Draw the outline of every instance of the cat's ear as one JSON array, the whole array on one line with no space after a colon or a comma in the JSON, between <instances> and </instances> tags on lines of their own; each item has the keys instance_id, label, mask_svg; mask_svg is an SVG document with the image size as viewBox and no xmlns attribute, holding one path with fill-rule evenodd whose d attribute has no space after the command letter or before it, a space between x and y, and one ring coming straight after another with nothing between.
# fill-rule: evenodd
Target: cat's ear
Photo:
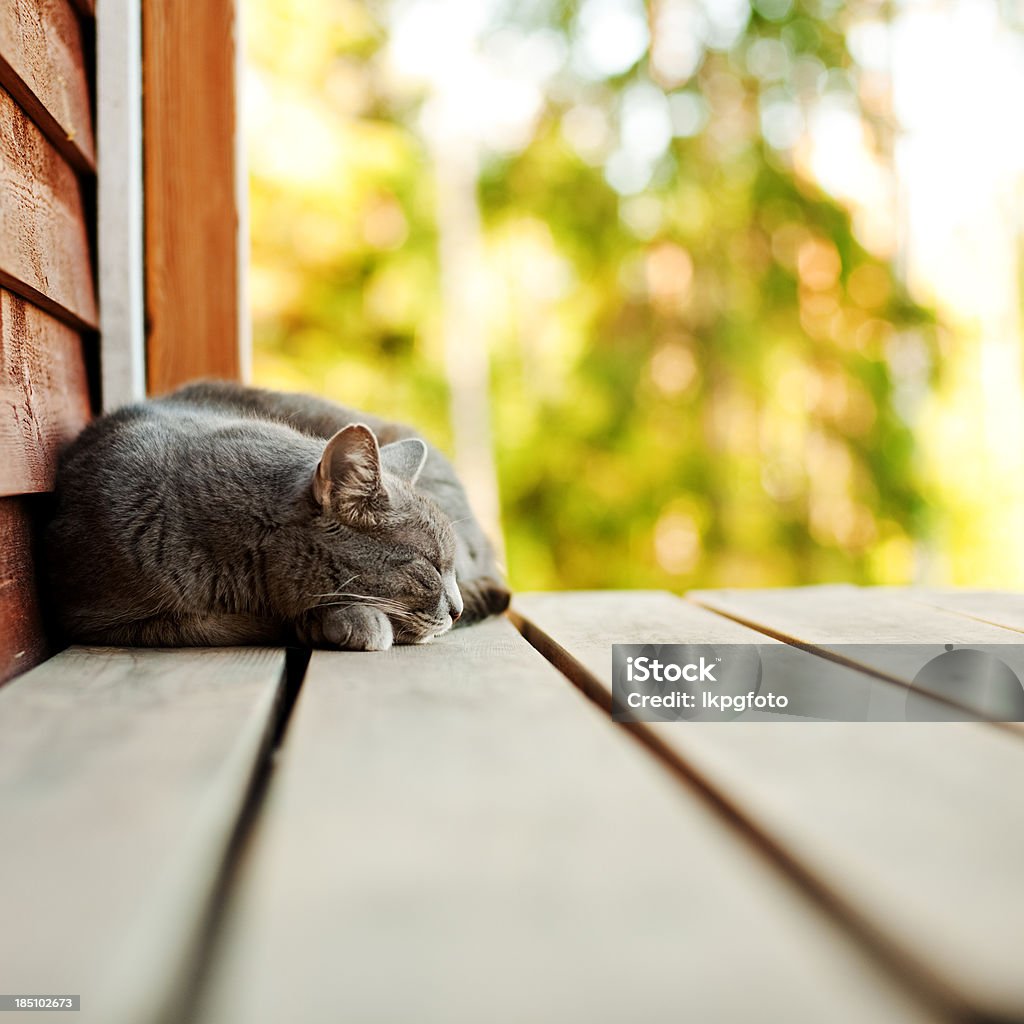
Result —
<instances>
[{"instance_id":1,"label":"cat's ear","mask_svg":"<svg viewBox=\"0 0 1024 1024\"><path fill-rule=\"evenodd\" d=\"M383 470L412 485L416 482L426 462L428 453L426 444L418 438L410 438L387 444L380 448L380 460Z\"/></svg>"},{"instance_id":2,"label":"cat's ear","mask_svg":"<svg viewBox=\"0 0 1024 1024\"><path fill-rule=\"evenodd\" d=\"M367 503L380 501L385 495L381 477L380 453L375 436L369 428L362 424L353 424L337 432L327 443L313 476L312 487L314 498L324 508L332 507L342 511L349 509L353 510Z\"/></svg>"}]
</instances>

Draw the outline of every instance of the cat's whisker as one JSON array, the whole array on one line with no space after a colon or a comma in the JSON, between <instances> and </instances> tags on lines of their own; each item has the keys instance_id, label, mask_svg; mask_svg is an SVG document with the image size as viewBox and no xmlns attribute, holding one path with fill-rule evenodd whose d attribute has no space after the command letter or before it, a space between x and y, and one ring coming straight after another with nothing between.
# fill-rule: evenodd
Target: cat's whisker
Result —
<instances>
[{"instance_id":1,"label":"cat's whisker","mask_svg":"<svg viewBox=\"0 0 1024 1024\"><path fill-rule=\"evenodd\" d=\"M326 597L331 598L340 597L362 600L382 602L387 602L389 599L374 595L356 593L352 592L339 591L331 593L311 596L316 597Z\"/></svg>"},{"instance_id":2,"label":"cat's whisker","mask_svg":"<svg viewBox=\"0 0 1024 1024\"><path fill-rule=\"evenodd\" d=\"M342 590L338 591L311 595L313 597L328 597L343 596L347 594ZM360 573L350 577L340 585L342 588L350 584L363 575Z\"/></svg>"},{"instance_id":3,"label":"cat's whisker","mask_svg":"<svg viewBox=\"0 0 1024 1024\"><path fill-rule=\"evenodd\" d=\"M314 608L367 606L372 607L391 617L404 621L410 621L415 622L414 614L409 612L400 605L387 599L375 597L371 595L343 594L333 595L334 596L342 597L346 600L322 602L318 602Z\"/></svg>"}]
</instances>

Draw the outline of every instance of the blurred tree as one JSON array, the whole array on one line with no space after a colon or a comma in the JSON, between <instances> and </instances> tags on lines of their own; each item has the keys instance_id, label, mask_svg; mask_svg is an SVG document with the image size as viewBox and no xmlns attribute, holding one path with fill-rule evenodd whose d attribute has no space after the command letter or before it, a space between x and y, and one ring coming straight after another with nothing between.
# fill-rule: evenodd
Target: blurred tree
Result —
<instances>
[{"instance_id":1,"label":"blurred tree","mask_svg":"<svg viewBox=\"0 0 1024 1024\"><path fill-rule=\"evenodd\" d=\"M431 93L402 62L440 60L467 89L466 118L478 116L485 289L479 312L492 360L491 402L509 567L517 587L763 585L834 579L895 583L909 577L915 541L930 529L912 433L916 394L935 371L933 317L910 301L887 263L884 208L858 221L816 182L809 126L821 110L857 120L868 155L887 127L846 48L845 26L867 5L785 0L658 0L647 7L627 0L485 4L473 53L443 52L443 3L364 4L249 0L256 377L262 383L305 387L414 422L449 442L433 171L421 138L430 131Z\"/></svg>"}]
</instances>

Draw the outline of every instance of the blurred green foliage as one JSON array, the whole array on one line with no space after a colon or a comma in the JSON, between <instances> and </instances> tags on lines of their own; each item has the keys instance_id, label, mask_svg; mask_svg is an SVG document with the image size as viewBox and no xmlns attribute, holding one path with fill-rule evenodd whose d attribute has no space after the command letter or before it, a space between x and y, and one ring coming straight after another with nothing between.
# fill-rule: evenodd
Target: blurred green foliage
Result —
<instances>
[{"instance_id":1,"label":"blurred green foliage","mask_svg":"<svg viewBox=\"0 0 1024 1024\"><path fill-rule=\"evenodd\" d=\"M706 22L688 73L659 71L657 11L648 10L648 42L630 66L606 75L580 72L573 59L587 5L535 1L492 10L481 48L540 33L561 60L545 81L543 103L521 139L483 150L478 194L487 267L492 416L509 571L518 588L780 585L842 578L857 582L904 582L910 575L915 543L931 529L911 422L914 387L928 386L938 364L933 317L910 301L887 262L859 243L848 212L801 170L795 148L764 137L771 104L798 113L831 89L860 111L868 140L884 146L885 124L863 105L842 29L851 5L765 0L739 12L730 36ZM422 90L395 86L386 46L402 6L321 0L249 0L247 13L256 381L268 385L308 389L419 425L443 445L450 443L443 351L433 162L421 131ZM673 136L640 170L614 171L630 133L623 121L636 98L672 110Z\"/></svg>"}]
</instances>

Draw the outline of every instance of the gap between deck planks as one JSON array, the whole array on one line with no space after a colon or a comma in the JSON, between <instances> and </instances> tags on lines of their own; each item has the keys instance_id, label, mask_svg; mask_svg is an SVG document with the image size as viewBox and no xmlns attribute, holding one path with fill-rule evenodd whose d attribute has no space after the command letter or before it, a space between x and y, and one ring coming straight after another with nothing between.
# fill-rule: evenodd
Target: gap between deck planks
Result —
<instances>
[{"instance_id":1,"label":"gap between deck planks","mask_svg":"<svg viewBox=\"0 0 1024 1024\"><path fill-rule=\"evenodd\" d=\"M1024 634L1024 593L992 591L951 591L925 588L908 590L897 588L892 591L895 595L918 604L925 604ZM1024 644L1024 636L1017 641Z\"/></svg>"},{"instance_id":2,"label":"gap between deck planks","mask_svg":"<svg viewBox=\"0 0 1024 1024\"><path fill-rule=\"evenodd\" d=\"M750 590L690 591L687 599L767 635L888 680L903 688L912 684L921 663L921 647L933 647L935 656L941 655L948 643L1003 648L1000 657L1020 678L1024 678L1024 643L1017 632L909 596L913 591L896 591L883 588L861 588L849 585L827 585L823 586ZM1024 739L1024 726L1016 722L992 723ZM965 696L963 707L971 711L970 696Z\"/></svg>"},{"instance_id":3,"label":"gap between deck planks","mask_svg":"<svg viewBox=\"0 0 1024 1024\"><path fill-rule=\"evenodd\" d=\"M922 990L959 1013L998 1021L1024 1019L1024 972L1020 971L1024 920L1010 905L1024 882L1024 814L1016 781L1024 775L1024 743L1004 730L976 723L686 723L639 724L664 755L698 780L774 849L782 862ZM519 596L514 603L526 636L600 702L610 699L611 643L766 642L765 636L722 616L665 594L595 594ZM699 599L760 623L774 635L791 633L808 641L807 622L793 623L795 603L811 618L820 596L815 588L800 592L702 593ZM845 619L816 616L816 643L847 642L901 629L892 599L876 602L877 592L851 588L842 595L850 614ZM969 637L978 623L920 616L911 608L916 641ZM794 650L794 658L814 659L815 655ZM991 630L979 628L989 643Z\"/></svg>"},{"instance_id":4,"label":"gap between deck planks","mask_svg":"<svg viewBox=\"0 0 1024 1024\"><path fill-rule=\"evenodd\" d=\"M190 1020L207 1024L408 1020L453 1022L731 1020L842 1021L935 1019L717 815L588 702L502 618L447 635L432 644L375 655L314 652L255 827L243 852L209 964L206 988Z\"/></svg>"},{"instance_id":5,"label":"gap between deck planks","mask_svg":"<svg viewBox=\"0 0 1024 1024\"><path fill-rule=\"evenodd\" d=\"M272 735L283 686L284 651L259 649L147 650L71 648L0 689L0 902L5 922L0 941L0 992L81 994L81 1024L163 1024L182 1019L173 1009L180 999L241 812Z\"/></svg>"}]
</instances>

